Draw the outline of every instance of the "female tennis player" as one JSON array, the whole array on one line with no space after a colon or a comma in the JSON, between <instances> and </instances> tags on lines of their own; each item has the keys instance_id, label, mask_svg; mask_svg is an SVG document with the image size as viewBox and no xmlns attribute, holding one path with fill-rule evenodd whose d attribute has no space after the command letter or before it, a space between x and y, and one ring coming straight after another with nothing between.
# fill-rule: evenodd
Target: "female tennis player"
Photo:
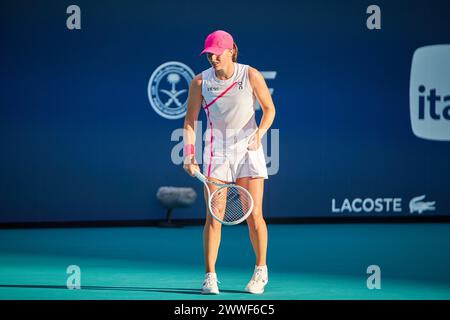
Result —
<instances>
[{"instance_id":1,"label":"female tennis player","mask_svg":"<svg viewBox=\"0 0 450 320\"><path fill-rule=\"evenodd\" d=\"M250 293L262 294L268 281L268 272L266 264L266 258L268 237L266 224L263 217L262 208L264 181L268 177L264 153L261 142L263 136L271 126L275 116L275 109L269 90L261 73L251 66L237 63L238 49L231 35L219 29L206 37L204 49L200 54L205 54L212 67L195 76L190 85L187 110L184 125L184 169L192 176L200 169L195 160L195 126L201 107L205 110L208 124L203 159L203 174L212 181L220 183L236 183L249 191L254 201L253 211L247 219L250 238L256 257L254 273L245 290ZM206 274L201 290L203 294L219 294L218 281L215 268L221 237L221 223L217 221L207 212L203 235ZM258 127L255 117L256 98L262 108L263 114ZM208 184L212 193L218 187ZM207 196L205 191L205 201Z\"/></svg>"}]
</instances>

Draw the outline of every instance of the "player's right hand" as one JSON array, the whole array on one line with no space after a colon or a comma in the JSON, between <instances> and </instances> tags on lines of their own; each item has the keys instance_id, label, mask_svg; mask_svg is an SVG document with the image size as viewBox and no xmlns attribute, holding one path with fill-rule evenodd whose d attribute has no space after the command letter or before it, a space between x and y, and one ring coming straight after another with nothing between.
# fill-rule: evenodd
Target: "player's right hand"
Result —
<instances>
[{"instance_id":1,"label":"player's right hand","mask_svg":"<svg viewBox=\"0 0 450 320\"><path fill-rule=\"evenodd\" d=\"M189 175L194 176L196 171L200 172L200 169L197 163L196 162L194 154L189 156L187 156L184 160L183 168Z\"/></svg>"}]
</instances>

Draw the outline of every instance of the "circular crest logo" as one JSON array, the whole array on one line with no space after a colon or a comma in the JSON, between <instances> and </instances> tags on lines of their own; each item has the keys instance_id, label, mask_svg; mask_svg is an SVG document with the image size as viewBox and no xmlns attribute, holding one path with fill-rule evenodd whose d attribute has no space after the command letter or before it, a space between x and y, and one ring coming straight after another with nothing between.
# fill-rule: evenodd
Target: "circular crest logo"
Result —
<instances>
[{"instance_id":1,"label":"circular crest logo","mask_svg":"<svg viewBox=\"0 0 450 320\"><path fill-rule=\"evenodd\" d=\"M189 85L195 74L188 66L182 63L174 61L167 62L157 67L150 77L148 85L148 97L151 105L156 112L161 116L167 119L178 119L185 116L187 109L187 101Z\"/></svg>"}]
</instances>

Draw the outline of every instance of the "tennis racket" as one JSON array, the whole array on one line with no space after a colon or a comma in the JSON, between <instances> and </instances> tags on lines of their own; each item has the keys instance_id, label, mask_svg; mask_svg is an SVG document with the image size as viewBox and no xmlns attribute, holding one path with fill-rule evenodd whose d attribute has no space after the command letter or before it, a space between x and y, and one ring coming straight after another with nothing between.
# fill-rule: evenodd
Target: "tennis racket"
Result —
<instances>
[{"instance_id":1,"label":"tennis racket","mask_svg":"<svg viewBox=\"0 0 450 320\"><path fill-rule=\"evenodd\" d=\"M236 225L244 221L252 212L254 203L251 195L247 189L235 184L222 184L210 180L201 173L197 171L194 176L201 181L205 185L208 195L208 210L214 219L225 225ZM211 193L208 183L215 185L218 188Z\"/></svg>"}]
</instances>

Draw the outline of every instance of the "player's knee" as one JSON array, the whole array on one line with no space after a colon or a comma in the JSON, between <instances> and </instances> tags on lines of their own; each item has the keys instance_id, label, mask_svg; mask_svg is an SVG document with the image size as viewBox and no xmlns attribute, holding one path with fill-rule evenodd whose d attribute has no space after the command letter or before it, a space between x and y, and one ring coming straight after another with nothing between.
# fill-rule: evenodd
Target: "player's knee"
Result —
<instances>
[{"instance_id":1,"label":"player's knee","mask_svg":"<svg viewBox=\"0 0 450 320\"><path fill-rule=\"evenodd\" d=\"M213 231L220 231L221 229L222 224L216 220L210 217L209 216L206 220L205 227Z\"/></svg>"},{"instance_id":2,"label":"player's knee","mask_svg":"<svg viewBox=\"0 0 450 320\"><path fill-rule=\"evenodd\" d=\"M251 231L254 231L258 229L263 223L264 225L264 219L262 213L262 208L259 208L255 207L252 212L252 214L248 217L247 222L248 225Z\"/></svg>"},{"instance_id":3,"label":"player's knee","mask_svg":"<svg viewBox=\"0 0 450 320\"><path fill-rule=\"evenodd\" d=\"M258 205L254 205L251 215L254 219L263 219L262 211L262 207Z\"/></svg>"}]
</instances>

